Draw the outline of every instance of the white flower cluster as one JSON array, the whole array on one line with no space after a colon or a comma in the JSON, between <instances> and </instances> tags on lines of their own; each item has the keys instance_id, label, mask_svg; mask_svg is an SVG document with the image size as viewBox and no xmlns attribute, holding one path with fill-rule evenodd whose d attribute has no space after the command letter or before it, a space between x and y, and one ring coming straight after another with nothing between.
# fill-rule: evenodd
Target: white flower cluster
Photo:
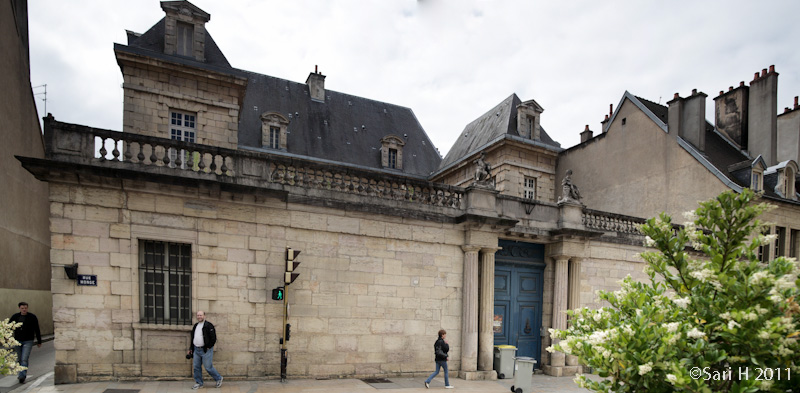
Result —
<instances>
[{"instance_id":1,"label":"white flower cluster","mask_svg":"<svg viewBox=\"0 0 800 393\"><path fill-rule=\"evenodd\" d=\"M673 385L677 382L677 376L673 374L667 374L666 377L668 382Z\"/></svg>"},{"instance_id":2,"label":"white flower cluster","mask_svg":"<svg viewBox=\"0 0 800 393\"><path fill-rule=\"evenodd\" d=\"M680 322L674 322L666 324L667 331L671 333L673 333L677 331L680 326Z\"/></svg>"},{"instance_id":3,"label":"white flower cluster","mask_svg":"<svg viewBox=\"0 0 800 393\"><path fill-rule=\"evenodd\" d=\"M645 239L644 245L647 247L653 247L657 244L656 243L650 236L646 236Z\"/></svg>"},{"instance_id":4,"label":"white flower cluster","mask_svg":"<svg viewBox=\"0 0 800 393\"><path fill-rule=\"evenodd\" d=\"M751 285L768 285L772 278L768 271L763 270L755 273L751 275L750 280Z\"/></svg>"},{"instance_id":5,"label":"white flower cluster","mask_svg":"<svg viewBox=\"0 0 800 393\"><path fill-rule=\"evenodd\" d=\"M697 279L702 282L708 282L713 276L714 278L714 271L710 269L705 268L705 269L698 271L693 271L689 274L693 277Z\"/></svg>"},{"instance_id":6,"label":"white flower cluster","mask_svg":"<svg viewBox=\"0 0 800 393\"><path fill-rule=\"evenodd\" d=\"M639 375L644 375L648 373L653 370L652 369L653 364L652 362L648 362L648 363L641 365L638 366L638 370Z\"/></svg>"},{"instance_id":7,"label":"white flower cluster","mask_svg":"<svg viewBox=\"0 0 800 393\"><path fill-rule=\"evenodd\" d=\"M691 302L691 298L687 297L677 297L672 299L672 300L678 307L682 308L686 308Z\"/></svg>"},{"instance_id":8,"label":"white flower cluster","mask_svg":"<svg viewBox=\"0 0 800 393\"><path fill-rule=\"evenodd\" d=\"M730 320L727 325L729 331L742 326L740 324L733 320Z\"/></svg>"},{"instance_id":9,"label":"white flower cluster","mask_svg":"<svg viewBox=\"0 0 800 393\"><path fill-rule=\"evenodd\" d=\"M686 334L688 338L700 338L705 337L706 333L699 331L696 327L694 328L688 332Z\"/></svg>"}]
</instances>

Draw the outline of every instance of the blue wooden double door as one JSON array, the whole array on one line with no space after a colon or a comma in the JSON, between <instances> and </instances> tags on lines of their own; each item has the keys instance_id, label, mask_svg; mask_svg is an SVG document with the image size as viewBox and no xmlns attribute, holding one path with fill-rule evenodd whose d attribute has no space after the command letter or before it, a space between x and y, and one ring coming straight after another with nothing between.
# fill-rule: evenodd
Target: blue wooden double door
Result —
<instances>
[{"instance_id":1,"label":"blue wooden double door","mask_svg":"<svg viewBox=\"0 0 800 393\"><path fill-rule=\"evenodd\" d=\"M499 246L503 248L495 254L495 272L494 317L493 324L495 345L512 345L517 347L517 356L531 357L537 359L536 368L541 366L541 338L544 267L544 246L521 242L501 241Z\"/></svg>"}]
</instances>

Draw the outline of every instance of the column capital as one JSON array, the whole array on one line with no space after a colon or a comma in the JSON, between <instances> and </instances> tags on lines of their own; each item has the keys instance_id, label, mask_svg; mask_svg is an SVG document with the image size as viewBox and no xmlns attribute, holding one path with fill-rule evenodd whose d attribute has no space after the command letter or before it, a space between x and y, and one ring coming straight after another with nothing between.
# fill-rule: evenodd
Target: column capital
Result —
<instances>
[{"instance_id":1,"label":"column capital","mask_svg":"<svg viewBox=\"0 0 800 393\"><path fill-rule=\"evenodd\" d=\"M464 252L477 252L481 250L483 248L479 246L468 245L466 245L461 247Z\"/></svg>"},{"instance_id":2,"label":"column capital","mask_svg":"<svg viewBox=\"0 0 800 393\"><path fill-rule=\"evenodd\" d=\"M502 247L481 247L480 250L483 253L491 253L493 254L502 249Z\"/></svg>"},{"instance_id":3,"label":"column capital","mask_svg":"<svg viewBox=\"0 0 800 393\"><path fill-rule=\"evenodd\" d=\"M568 261L573 258L575 258L568 255L560 254L555 254L557 255L553 255L547 256L555 261Z\"/></svg>"}]
</instances>

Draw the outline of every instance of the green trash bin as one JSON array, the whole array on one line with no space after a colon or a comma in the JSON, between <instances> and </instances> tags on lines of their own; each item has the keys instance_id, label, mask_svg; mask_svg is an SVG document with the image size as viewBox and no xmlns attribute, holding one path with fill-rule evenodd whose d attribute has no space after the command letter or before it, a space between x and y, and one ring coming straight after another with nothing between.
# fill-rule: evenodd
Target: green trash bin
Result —
<instances>
[{"instance_id":1,"label":"green trash bin","mask_svg":"<svg viewBox=\"0 0 800 393\"><path fill-rule=\"evenodd\" d=\"M494 345L494 355L493 368L497 373L499 379L510 378L514 375L514 358L517 347L510 345Z\"/></svg>"},{"instance_id":2,"label":"green trash bin","mask_svg":"<svg viewBox=\"0 0 800 393\"><path fill-rule=\"evenodd\" d=\"M511 391L515 393L527 393L532 392L532 378L533 370L536 360L530 357L515 357L516 362L514 369L514 385L511 386Z\"/></svg>"}]
</instances>

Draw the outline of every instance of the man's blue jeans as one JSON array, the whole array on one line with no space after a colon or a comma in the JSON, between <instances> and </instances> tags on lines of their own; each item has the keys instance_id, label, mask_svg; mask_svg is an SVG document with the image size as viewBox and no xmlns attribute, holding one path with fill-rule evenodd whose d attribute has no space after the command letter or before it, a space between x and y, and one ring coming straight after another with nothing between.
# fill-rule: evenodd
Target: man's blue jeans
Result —
<instances>
[{"instance_id":1,"label":"man's blue jeans","mask_svg":"<svg viewBox=\"0 0 800 393\"><path fill-rule=\"evenodd\" d=\"M20 346L15 347L18 363L22 366L27 367L29 364L29 357L34 343L33 339L29 341L22 341ZM27 368L26 370L20 371L17 378L25 378L27 375Z\"/></svg>"},{"instance_id":2,"label":"man's blue jeans","mask_svg":"<svg viewBox=\"0 0 800 393\"><path fill-rule=\"evenodd\" d=\"M194 347L193 362L193 373L194 379L197 384L203 385L203 382L201 365L215 381L220 381L221 376L213 366L212 362L213 358L213 348L205 350L201 347Z\"/></svg>"},{"instance_id":3,"label":"man's blue jeans","mask_svg":"<svg viewBox=\"0 0 800 393\"><path fill-rule=\"evenodd\" d=\"M436 369L434 373L430 375L426 381L424 382L429 383L430 383L434 377L438 375L441 367L444 371L445 386L450 386L449 381L449 377L447 361L436 361Z\"/></svg>"}]
</instances>

